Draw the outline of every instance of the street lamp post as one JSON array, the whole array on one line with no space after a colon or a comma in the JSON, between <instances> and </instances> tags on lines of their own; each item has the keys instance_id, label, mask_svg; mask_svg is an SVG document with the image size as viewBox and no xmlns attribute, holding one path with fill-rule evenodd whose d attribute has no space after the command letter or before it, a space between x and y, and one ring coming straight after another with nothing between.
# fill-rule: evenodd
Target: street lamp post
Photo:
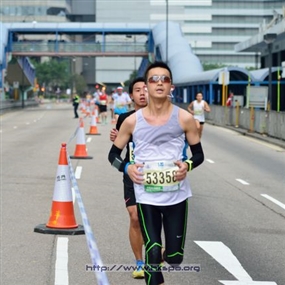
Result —
<instances>
[{"instance_id":1,"label":"street lamp post","mask_svg":"<svg viewBox=\"0 0 285 285\"><path fill-rule=\"evenodd\" d=\"M22 82L21 91L22 95L21 93L22 97L21 95L22 103L22 108L26 107L25 106L24 101L24 57L20 58L22 59Z\"/></svg>"},{"instance_id":2,"label":"street lamp post","mask_svg":"<svg viewBox=\"0 0 285 285\"><path fill-rule=\"evenodd\" d=\"M268 64L269 68L268 87L268 111L271 110L272 106L272 45L275 40L276 40L277 34L273 33L267 33L269 34L265 34L263 38L268 48Z\"/></svg>"},{"instance_id":3,"label":"street lamp post","mask_svg":"<svg viewBox=\"0 0 285 285\"><path fill-rule=\"evenodd\" d=\"M73 58L72 61L72 93L75 93L76 91L75 77L76 71L76 58Z\"/></svg>"},{"instance_id":4,"label":"street lamp post","mask_svg":"<svg viewBox=\"0 0 285 285\"><path fill-rule=\"evenodd\" d=\"M168 0L166 0L166 63L168 63L168 13L169 15L168 8Z\"/></svg>"},{"instance_id":5,"label":"street lamp post","mask_svg":"<svg viewBox=\"0 0 285 285\"><path fill-rule=\"evenodd\" d=\"M134 71L136 72L137 71L136 60L136 56L134 56ZM136 52L137 51L136 48L136 35L134 35L134 51Z\"/></svg>"}]
</instances>

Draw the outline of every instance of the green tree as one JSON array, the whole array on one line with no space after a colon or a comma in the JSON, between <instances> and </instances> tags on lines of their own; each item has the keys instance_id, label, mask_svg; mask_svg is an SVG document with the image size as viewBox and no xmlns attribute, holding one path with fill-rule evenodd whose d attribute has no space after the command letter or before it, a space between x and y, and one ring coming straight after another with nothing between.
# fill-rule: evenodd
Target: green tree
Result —
<instances>
[{"instance_id":1,"label":"green tree","mask_svg":"<svg viewBox=\"0 0 285 285\"><path fill-rule=\"evenodd\" d=\"M248 71L252 71L257 69L259 68L254 67L250 66L252 67L248 66L244 68L248 70Z\"/></svg>"},{"instance_id":2,"label":"green tree","mask_svg":"<svg viewBox=\"0 0 285 285\"><path fill-rule=\"evenodd\" d=\"M203 69L204 71L216 69L226 67L226 65L220 63L216 63L202 62Z\"/></svg>"},{"instance_id":3,"label":"green tree","mask_svg":"<svg viewBox=\"0 0 285 285\"><path fill-rule=\"evenodd\" d=\"M72 74L71 80L73 84L72 85L75 89L78 94L81 95L86 91L86 85L87 85L85 80L83 76L82 75L74 74L73 76Z\"/></svg>"},{"instance_id":4,"label":"green tree","mask_svg":"<svg viewBox=\"0 0 285 285\"><path fill-rule=\"evenodd\" d=\"M69 61L67 60L60 60L52 59L52 60L41 63L34 62L33 65L34 64L36 71L36 75L38 83L42 86L45 85L45 86L53 89L53 91L55 87L61 87L59 88L64 89L68 86L68 82L70 81L70 74Z\"/></svg>"}]
</instances>

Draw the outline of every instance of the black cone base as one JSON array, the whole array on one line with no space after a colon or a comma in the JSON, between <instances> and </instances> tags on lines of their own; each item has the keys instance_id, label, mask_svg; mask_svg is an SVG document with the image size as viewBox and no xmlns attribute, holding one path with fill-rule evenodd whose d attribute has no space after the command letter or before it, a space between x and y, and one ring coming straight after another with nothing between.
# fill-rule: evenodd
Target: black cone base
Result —
<instances>
[{"instance_id":1,"label":"black cone base","mask_svg":"<svg viewBox=\"0 0 285 285\"><path fill-rule=\"evenodd\" d=\"M93 157L91 156L70 156L70 159L93 159Z\"/></svg>"},{"instance_id":2,"label":"black cone base","mask_svg":"<svg viewBox=\"0 0 285 285\"><path fill-rule=\"evenodd\" d=\"M81 235L85 234L84 228L82 225L78 225L78 227L76 228L68 229L50 228L45 225L47 224L40 224L34 228L34 232L45 234L65 235Z\"/></svg>"}]
</instances>

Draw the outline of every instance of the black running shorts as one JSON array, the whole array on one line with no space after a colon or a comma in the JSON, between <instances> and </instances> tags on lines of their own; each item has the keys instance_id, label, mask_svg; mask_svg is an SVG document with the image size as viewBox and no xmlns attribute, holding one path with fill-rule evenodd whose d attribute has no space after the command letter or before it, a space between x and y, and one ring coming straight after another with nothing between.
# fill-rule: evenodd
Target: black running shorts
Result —
<instances>
[{"instance_id":1,"label":"black running shorts","mask_svg":"<svg viewBox=\"0 0 285 285\"><path fill-rule=\"evenodd\" d=\"M124 192L124 200L125 198L126 207L132 206L137 204L136 203L134 188L133 182L128 175L124 174L123 176Z\"/></svg>"},{"instance_id":2,"label":"black running shorts","mask_svg":"<svg viewBox=\"0 0 285 285\"><path fill-rule=\"evenodd\" d=\"M103 112L107 112L107 105L99 105L99 109L100 113Z\"/></svg>"}]
</instances>

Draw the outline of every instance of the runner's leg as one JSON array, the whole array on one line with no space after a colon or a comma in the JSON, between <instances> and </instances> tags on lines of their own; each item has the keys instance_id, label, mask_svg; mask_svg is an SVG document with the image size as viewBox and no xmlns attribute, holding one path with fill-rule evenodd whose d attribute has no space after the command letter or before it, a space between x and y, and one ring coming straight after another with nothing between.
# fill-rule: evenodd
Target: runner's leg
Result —
<instances>
[{"instance_id":1,"label":"runner's leg","mask_svg":"<svg viewBox=\"0 0 285 285\"><path fill-rule=\"evenodd\" d=\"M202 126L199 121L199 120L196 119L195 122L196 120L196 124L198 131L199 136L201 139L201 126Z\"/></svg>"},{"instance_id":2,"label":"runner's leg","mask_svg":"<svg viewBox=\"0 0 285 285\"><path fill-rule=\"evenodd\" d=\"M160 208L161 207L144 204L138 204L138 213L140 224L145 246L145 278L146 284L151 285L159 285L164 284L164 279L162 273L160 269L160 264L162 259L161 252L162 245L161 240L162 218Z\"/></svg>"},{"instance_id":3,"label":"runner's leg","mask_svg":"<svg viewBox=\"0 0 285 285\"><path fill-rule=\"evenodd\" d=\"M164 206L162 210L163 216L163 224L165 236L165 250L163 254L163 259L169 264L174 266L181 264L183 260L184 248L185 241L187 228L188 204L188 199L178 204L169 206Z\"/></svg>"},{"instance_id":4,"label":"runner's leg","mask_svg":"<svg viewBox=\"0 0 285 285\"><path fill-rule=\"evenodd\" d=\"M143 260L142 254L142 250L143 242L142 236L139 223L137 211L137 207L136 205L132 205L127 207L130 219L129 236L131 246L136 259L137 260Z\"/></svg>"},{"instance_id":5,"label":"runner's leg","mask_svg":"<svg viewBox=\"0 0 285 285\"><path fill-rule=\"evenodd\" d=\"M204 127L204 123L200 123L200 128L199 133L200 139L202 136L203 129Z\"/></svg>"},{"instance_id":6,"label":"runner's leg","mask_svg":"<svg viewBox=\"0 0 285 285\"><path fill-rule=\"evenodd\" d=\"M134 191L133 183L128 175L124 175L123 179L124 185L124 196L126 205L129 215L130 219L129 234L129 238L130 242L136 261L138 268L133 272L132 276L135 278L144 278L144 272L142 268L138 267L143 264L142 250L143 244L143 240L140 228L138 217L136 201Z\"/></svg>"}]
</instances>

